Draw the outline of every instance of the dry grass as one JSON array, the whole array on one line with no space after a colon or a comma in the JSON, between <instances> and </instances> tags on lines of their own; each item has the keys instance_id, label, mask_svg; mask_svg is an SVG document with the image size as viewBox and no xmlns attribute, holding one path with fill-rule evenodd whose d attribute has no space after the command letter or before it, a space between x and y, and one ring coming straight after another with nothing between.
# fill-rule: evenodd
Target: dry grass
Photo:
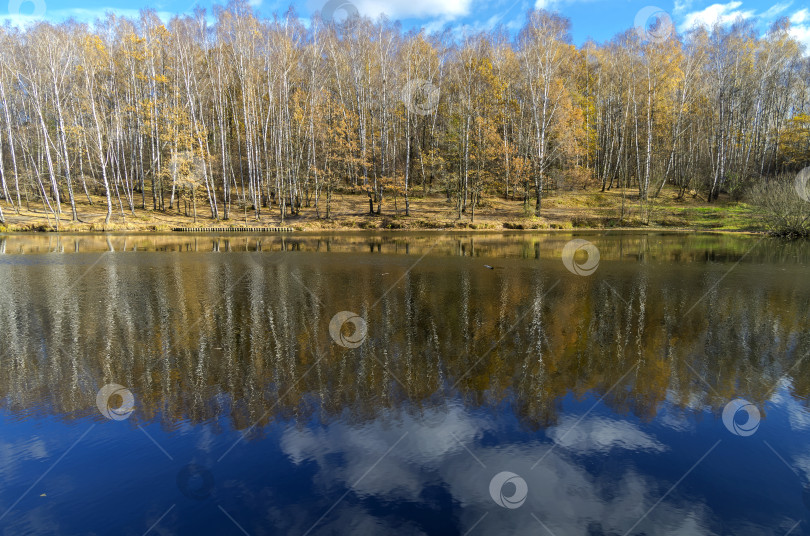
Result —
<instances>
[{"instance_id":1,"label":"dry grass","mask_svg":"<svg viewBox=\"0 0 810 536\"><path fill-rule=\"evenodd\" d=\"M666 189L644 212L633 192L616 190L602 193L597 190L554 193L544 198L541 218L524 209L522 201L490 197L484 200L475 212L475 220L471 221L469 210L460 220L453 202L448 202L445 196L411 197L409 217L404 216L404 200L389 198L384 201L381 215L368 215L368 197L364 194L337 193L333 198L330 220L324 218L325 201L321 201L319 218L314 207L302 207L300 215L281 219L277 207L264 208L258 220L250 210L245 218L244 211L232 207L230 220L211 220L208 207L198 205L197 223L175 209L164 212L136 208L135 213L116 211L108 225L103 224L106 212L102 198L95 199L92 206L84 200L76 206L81 222L71 222L69 205L64 205L59 227L61 232L165 232L174 227L192 226L205 227L274 226L283 225L304 231L362 229L475 229L486 230L511 229L633 228L656 228L743 231L761 231L754 209L744 204L721 199L718 203L709 204L696 198L677 199L677 191ZM55 219L42 209L22 210L18 215L9 204L2 202L6 220L5 229L0 226L0 232L56 231Z\"/></svg>"}]
</instances>

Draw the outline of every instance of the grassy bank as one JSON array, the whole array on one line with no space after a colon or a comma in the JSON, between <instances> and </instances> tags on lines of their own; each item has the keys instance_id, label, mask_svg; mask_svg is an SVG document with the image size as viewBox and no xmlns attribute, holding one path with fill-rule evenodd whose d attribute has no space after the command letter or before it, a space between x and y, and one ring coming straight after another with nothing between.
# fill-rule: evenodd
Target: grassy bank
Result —
<instances>
[{"instance_id":1,"label":"grassy bank","mask_svg":"<svg viewBox=\"0 0 810 536\"><path fill-rule=\"evenodd\" d=\"M319 217L314 207L302 207L298 215L285 217L283 223L277 206L264 208L258 220L254 212L232 209L229 220L212 220L208 208L198 206L197 221L181 207L163 212L136 208L133 214L129 209L115 211L109 224L104 225L105 207L102 199L95 199L91 206L85 198L77 207L80 222L71 221L69 205L63 205L63 213L59 222L59 230L65 232L103 231L116 232L170 231L174 227L192 226L202 227L276 226L283 225L301 231L377 229L469 229L473 230L615 228L712 230L758 232L765 229L754 207L721 197L717 203L708 203L701 199L689 196L679 200L675 190L664 189L659 197L642 206L637 196L617 190L607 192L591 191L561 192L550 195L544 199L540 218L525 209L521 199L487 198L476 209L473 221L469 210L459 218L454 204L441 195L410 197L410 216L404 216L404 200L389 198L383 203L381 214L369 214L368 197L364 194L338 193L333 196L330 219L324 218L325 202L321 202ZM41 207L25 206L17 215L12 206L2 201L7 223L0 230L7 232L56 231L56 220Z\"/></svg>"}]
</instances>

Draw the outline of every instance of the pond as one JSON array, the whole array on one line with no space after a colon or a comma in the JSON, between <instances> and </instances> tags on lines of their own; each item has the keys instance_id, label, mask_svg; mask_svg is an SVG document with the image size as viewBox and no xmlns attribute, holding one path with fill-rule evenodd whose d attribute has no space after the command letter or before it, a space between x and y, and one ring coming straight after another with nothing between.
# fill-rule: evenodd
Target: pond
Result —
<instances>
[{"instance_id":1,"label":"pond","mask_svg":"<svg viewBox=\"0 0 810 536\"><path fill-rule=\"evenodd\" d=\"M612 232L599 233L190 235L0 235L0 524L3 534L227 535L316 534L611 534L810 534L810 269L810 244L743 235Z\"/></svg>"}]
</instances>

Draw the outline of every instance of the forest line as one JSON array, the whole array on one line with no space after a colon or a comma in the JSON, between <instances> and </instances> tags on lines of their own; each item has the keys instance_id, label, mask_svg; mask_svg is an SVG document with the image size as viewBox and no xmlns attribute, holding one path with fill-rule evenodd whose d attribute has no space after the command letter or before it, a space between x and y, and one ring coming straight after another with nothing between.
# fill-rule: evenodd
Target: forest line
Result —
<instances>
[{"instance_id":1,"label":"forest line","mask_svg":"<svg viewBox=\"0 0 810 536\"><path fill-rule=\"evenodd\" d=\"M569 20L549 11L529 11L524 27L513 38L500 28L460 38L405 31L391 21L353 17L339 23L314 18L307 27L291 12L280 18L262 19L243 1L215 8L213 25L203 10L162 23L153 11L143 11L137 20L111 16L91 27L73 22L0 29L0 196L13 211L36 203L53 216L67 211L78 222L77 200L104 198L107 224L115 212L124 219L138 208L166 211L178 207L182 199L205 208L212 219L247 218L274 211L284 220L311 206L319 217L329 218L335 192L367 193L369 212L381 213L389 200L399 200L409 216L411 196L442 193L458 213L474 219L477 205L487 196L523 199L527 213L541 215L545 193L558 188L633 188L642 207L668 184L713 201L723 192L735 197L766 191L773 178L810 165L810 61L783 18L761 37L752 21L692 30L684 35L627 30L605 44L572 45Z\"/></svg>"}]
</instances>

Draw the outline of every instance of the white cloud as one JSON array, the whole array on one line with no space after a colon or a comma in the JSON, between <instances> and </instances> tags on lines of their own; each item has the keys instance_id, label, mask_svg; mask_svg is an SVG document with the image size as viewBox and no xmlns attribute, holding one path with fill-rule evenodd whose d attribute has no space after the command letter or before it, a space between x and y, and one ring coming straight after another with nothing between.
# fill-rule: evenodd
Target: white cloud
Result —
<instances>
[{"instance_id":1,"label":"white cloud","mask_svg":"<svg viewBox=\"0 0 810 536\"><path fill-rule=\"evenodd\" d=\"M0 15L0 25L5 24L7 22L12 26L21 28L39 22L43 20L54 23L62 22L71 19L85 23L92 23L96 20L105 18L108 13L112 13L119 17L125 17L131 19L138 19L140 16L140 10L136 9L106 7L95 9L74 8L64 9L48 10L40 17L29 15L14 14ZM166 24L176 13L165 11L159 11L155 13Z\"/></svg>"},{"instance_id":2,"label":"white cloud","mask_svg":"<svg viewBox=\"0 0 810 536\"><path fill-rule=\"evenodd\" d=\"M440 19L435 19L424 24L422 27L427 34L440 33L449 21L444 18L438 18Z\"/></svg>"},{"instance_id":3,"label":"white cloud","mask_svg":"<svg viewBox=\"0 0 810 536\"><path fill-rule=\"evenodd\" d=\"M698 11L693 11L683 15L679 30L683 32L697 26L705 26L710 28L715 24L725 25L735 22L738 18L747 19L755 18L764 23L772 23L776 18L784 15L793 3L792 1L776 3L766 10L758 14L754 10L741 8L743 2L739 0L734 0L724 4L716 3ZM789 17L791 25L790 36L805 46L805 54L810 53L810 10L806 7L792 13ZM692 4L692 0L675 0L675 12L682 12Z\"/></svg>"},{"instance_id":4,"label":"white cloud","mask_svg":"<svg viewBox=\"0 0 810 536\"><path fill-rule=\"evenodd\" d=\"M683 21L678 28L681 32L685 31L696 26L705 26L710 28L715 24L726 25L735 22L738 18L747 19L755 18L764 23L770 24L779 17L784 15L794 2L791 1L776 3L763 12L759 13L751 9L741 9L743 1L736 0L723 4L713 4L701 10L688 13L682 17ZM810 49L810 26L804 26L803 23L810 22L810 12L806 7L793 13L789 18L792 26L790 34ZM693 0L676 0L675 7L675 12L681 12L690 6Z\"/></svg>"},{"instance_id":5,"label":"white cloud","mask_svg":"<svg viewBox=\"0 0 810 536\"><path fill-rule=\"evenodd\" d=\"M716 24L726 25L733 22L739 18L746 19L752 18L756 15L754 10L745 10L737 9L742 5L742 1L733 1L725 4L713 4L700 11L694 11L689 13L684 16L684 21L680 26L680 30L684 31L697 26L704 26L711 27Z\"/></svg>"},{"instance_id":6,"label":"white cloud","mask_svg":"<svg viewBox=\"0 0 810 536\"><path fill-rule=\"evenodd\" d=\"M803 8L793 13L789 18L791 25L790 33L791 37L795 39L804 45L806 54L810 53L810 10L807 8Z\"/></svg>"},{"instance_id":7,"label":"white cloud","mask_svg":"<svg viewBox=\"0 0 810 536\"><path fill-rule=\"evenodd\" d=\"M43 460L49 457L49 449L47 443L38 437L34 437L17 442L0 442L0 474L7 482L19 470L20 462L24 460Z\"/></svg>"},{"instance_id":8,"label":"white cloud","mask_svg":"<svg viewBox=\"0 0 810 536\"><path fill-rule=\"evenodd\" d=\"M694 423L683 413L673 411L671 406L659 413L656 418L657 422L664 427L677 432L693 432L695 429Z\"/></svg>"},{"instance_id":9,"label":"white cloud","mask_svg":"<svg viewBox=\"0 0 810 536\"><path fill-rule=\"evenodd\" d=\"M792 2L787 2L785 3L778 3L773 5L769 9L762 13L759 17L767 21L774 19L788 9L792 4Z\"/></svg>"},{"instance_id":10,"label":"white cloud","mask_svg":"<svg viewBox=\"0 0 810 536\"><path fill-rule=\"evenodd\" d=\"M462 23L455 22L451 19L446 17L429 21L421 26L427 34L441 33L449 28L452 37L460 42L467 36L475 35L479 33L489 31L500 25L511 31L516 32L521 29L525 22L525 12L528 8L528 4L524 7L516 4L513 9L492 16L486 20L479 20ZM511 18L506 17L511 14Z\"/></svg>"},{"instance_id":11,"label":"white cloud","mask_svg":"<svg viewBox=\"0 0 810 536\"><path fill-rule=\"evenodd\" d=\"M810 411L797 401L791 394L792 388L792 381L786 378L780 380L778 389L772 396L770 400L773 404L777 406L783 411L787 413L791 429L794 431L804 431L810 429Z\"/></svg>"},{"instance_id":12,"label":"white cloud","mask_svg":"<svg viewBox=\"0 0 810 536\"><path fill-rule=\"evenodd\" d=\"M567 4L593 2L599 0L535 0L534 5L535 9L543 9L553 11Z\"/></svg>"},{"instance_id":13,"label":"white cloud","mask_svg":"<svg viewBox=\"0 0 810 536\"><path fill-rule=\"evenodd\" d=\"M22 28L31 24L33 24L41 20L39 17L34 17L29 15L15 14L8 14L4 15L0 15L0 25L4 25L7 23L13 27Z\"/></svg>"},{"instance_id":14,"label":"white cloud","mask_svg":"<svg viewBox=\"0 0 810 536\"><path fill-rule=\"evenodd\" d=\"M56 21L72 18L82 22L92 22L97 19L102 19L106 17L107 13L112 13L120 17L126 17L132 19L137 19L140 15L140 10L136 9L114 8L113 7L94 9L74 8L48 11L44 17ZM157 12L158 17L166 23L176 13L165 11Z\"/></svg>"},{"instance_id":15,"label":"white cloud","mask_svg":"<svg viewBox=\"0 0 810 536\"><path fill-rule=\"evenodd\" d=\"M703 534L713 513L699 498L688 500L671 497L650 509L660 495L660 482L656 476L642 473L630 465L623 467L618 474L607 476L592 473L570 457L571 453L606 457L608 450L617 448L640 449L652 453L667 449L632 423L615 419L589 418L580 423L584 432L550 452L548 443L535 442L513 445L483 445L477 440L487 433L498 433L499 425L494 419L479 416L456 405L443 414L430 413L426 422L406 415L396 419L387 418L353 426L338 422L319 429L288 428L282 436L281 448L294 463L315 463L318 468L312 482L327 495L336 491L334 487L351 489L358 497L374 496L384 501L407 501L424 504L426 500L422 493L426 482L441 485L459 506L458 523L462 531L476 527L475 534L538 534L539 526L532 513L542 520L556 534L580 534L597 519L604 533L623 533L649 510L649 516L637 528L645 531L657 527L668 527L668 534ZM353 501L343 501L322 522L321 532L345 532L346 523L370 535L390 533L392 529L385 518L379 518ZM525 504L519 511L497 508L490 496L488 483L500 471L513 471L527 482L529 493ZM292 509L284 510L284 519L306 519L306 513ZM396 531L403 534L421 534L417 527L405 525ZM550 433L558 434L572 424L569 419ZM614 434L606 427L617 427Z\"/></svg>"},{"instance_id":16,"label":"white cloud","mask_svg":"<svg viewBox=\"0 0 810 536\"><path fill-rule=\"evenodd\" d=\"M580 422L572 416L564 418L562 424L549 430L547 434L560 446L569 450L582 454L606 453L616 448L623 448L637 451L642 450L658 452L665 451L666 447L651 436L643 432L636 426L629 422L602 418L589 418Z\"/></svg>"},{"instance_id":17,"label":"white cloud","mask_svg":"<svg viewBox=\"0 0 810 536\"><path fill-rule=\"evenodd\" d=\"M810 25L793 25L790 30L790 35L805 46L805 54L810 53Z\"/></svg>"},{"instance_id":18,"label":"white cloud","mask_svg":"<svg viewBox=\"0 0 810 536\"><path fill-rule=\"evenodd\" d=\"M693 0L675 0L674 5L674 13L681 13L692 7Z\"/></svg>"},{"instance_id":19,"label":"white cloud","mask_svg":"<svg viewBox=\"0 0 810 536\"><path fill-rule=\"evenodd\" d=\"M806 7L792 14L789 19L791 24L798 25L802 24L810 19L810 13Z\"/></svg>"},{"instance_id":20,"label":"white cloud","mask_svg":"<svg viewBox=\"0 0 810 536\"><path fill-rule=\"evenodd\" d=\"M472 0L343 0L345 1L335 0L333 6L340 10L339 6L346 5L354 6L360 14L374 19L383 14L393 20L412 18L443 17L453 19L467 15L471 13ZM327 4L326 0L310 0L309 7L314 11L323 11Z\"/></svg>"}]
</instances>

